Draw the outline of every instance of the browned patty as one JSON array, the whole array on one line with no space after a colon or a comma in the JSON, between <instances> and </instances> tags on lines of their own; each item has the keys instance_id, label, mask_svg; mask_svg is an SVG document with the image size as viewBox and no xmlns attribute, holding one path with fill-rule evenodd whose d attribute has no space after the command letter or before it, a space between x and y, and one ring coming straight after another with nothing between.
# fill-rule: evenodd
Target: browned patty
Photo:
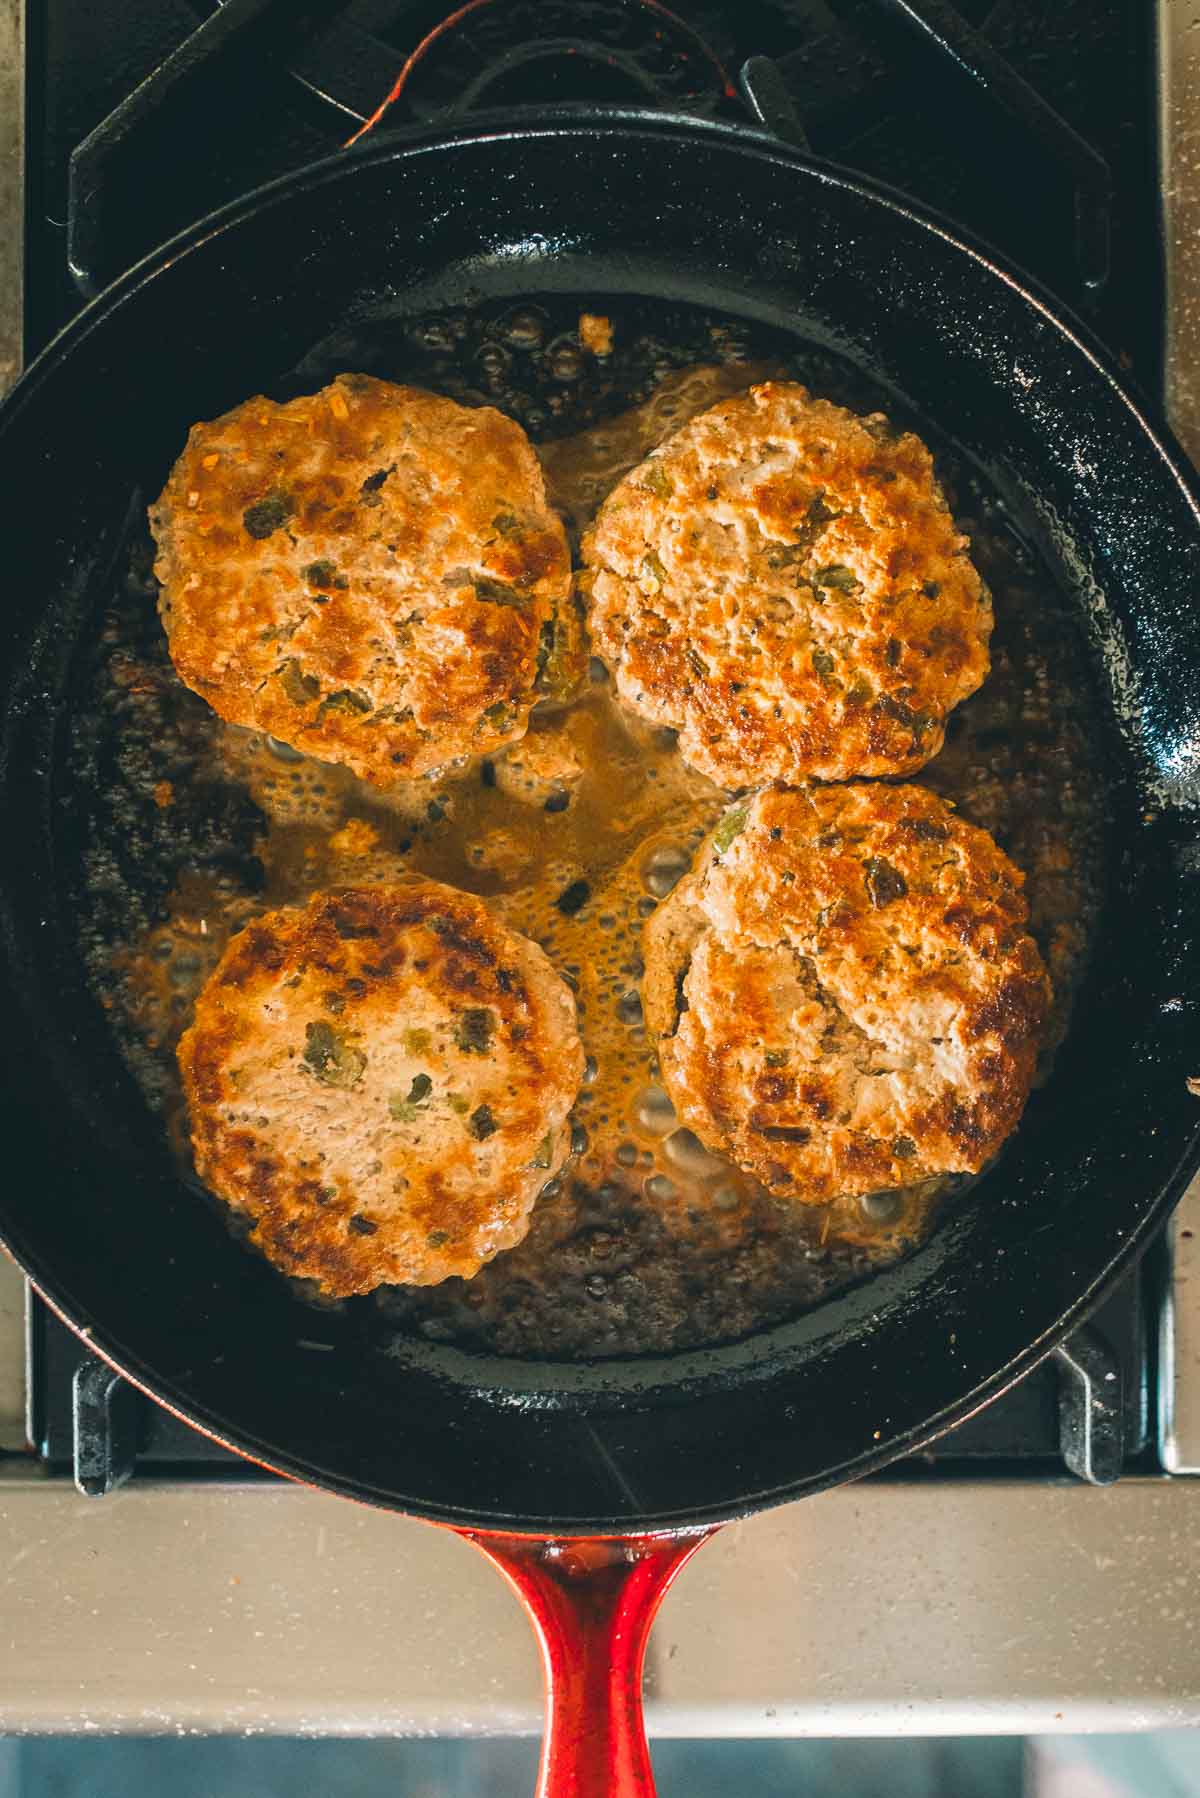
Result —
<instances>
[{"instance_id":1,"label":"browned patty","mask_svg":"<svg viewBox=\"0 0 1200 1798\"><path fill-rule=\"evenodd\" d=\"M234 937L202 992L178 1053L190 1116L196 1169L209 1188L248 1220L251 1239L277 1267L336 1296L364 1293L383 1283L434 1284L452 1275L467 1277L525 1236L534 1199L568 1156L570 1111L584 1070L572 995L538 946L500 923L481 899L435 882L415 879L400 884L349 888L314 895L303 908L267 912Z\"/></svg>"},{"instance_id":2,"label":"browned patty","mask_svg":"<svg viewBox=\"0 0 1200 1798\"><path fill-rule=\"evenodd\" d=\"M644 1010L658 1044L663 1079L680 1116L708 1144L755 1174L779 1195L807 1203L916 1183L935 1174L980 1170L1015 1128L1029 1092L1050 998L1050 984L1027 927L1022 875L990 838L925 789L911 786L851 785L760 793L726 813L689 874L646 925Z\"/></svg>"},{"instance_id":3,"label":"browned patty","mask_svg":"<svg viewBox=\"0 0 1200 1798\"><path fill-rule=\"evenodd\" d=\"M429 392L345 374L318 393L282 404L258 397L194 429L149 517L159 550L160 608L174 663L183 681L232 723L250 726L382 785L497 748L523 735L569 591L571 566L562 524L548 506L537 457L520 426L490 407L469 408Z\"/></svg>"},{"instance_id":4,"label":"browned patty","mask_svg":"<svg viewBox=\"0 0 1200 1798\"><path fill-rule=\"evenodd\" d=\"M624 701L652 722L678 729L681 754L725 787L908 772L924 764L941 747L947 713L980 684L988 669L991 603L935 478L930 453L915 435L895 433L881 415L860 418L787 382L766 382L697 416L622 480L602 506L582 545L593 638Z\"/></svg>"}]
</instances>

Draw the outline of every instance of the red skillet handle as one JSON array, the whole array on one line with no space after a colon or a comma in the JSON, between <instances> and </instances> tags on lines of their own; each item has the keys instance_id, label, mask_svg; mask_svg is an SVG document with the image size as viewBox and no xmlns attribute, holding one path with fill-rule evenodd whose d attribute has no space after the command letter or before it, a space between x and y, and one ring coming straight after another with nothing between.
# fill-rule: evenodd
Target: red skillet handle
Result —
<instances>
[{"instance_id":1,"label":"red skillet handle","mask_svg":"<svg viewBox=\"0 0 1200 1798\"><path fill-rule=\"evenodd\" d=\"M540 1640L546 1679L546 1725L536 1798L654 1798L655 1789L644 1726L641 1690L645 1648L653 1618L674 1575L712 1531L655 1537L546 1539L462 1531L500 1568L525 1604Z\"/></svg>"}]
</instances>

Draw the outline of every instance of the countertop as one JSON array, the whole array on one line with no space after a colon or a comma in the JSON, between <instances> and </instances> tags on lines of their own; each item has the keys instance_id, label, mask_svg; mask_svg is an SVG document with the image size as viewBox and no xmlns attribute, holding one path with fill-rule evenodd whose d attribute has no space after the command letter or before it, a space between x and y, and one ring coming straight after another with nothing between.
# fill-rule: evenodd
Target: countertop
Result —
<instances>
[{"instance_id":1,"label":"countertop","mask_svg":"<svg viewBox=\"0 0 1200 1798\"><path fill-rule=\"evenodd\" d=\"M714 1736L1000 1733L1168 1727L1200 1718L1200 1490L1188 1480L1129 1480L1105 1491L1070 1485L864 1483L731 1525L701 1548L668 1596L652 1637L646 1681L652 1734ZM534 1733L541 1727L541 1683L533 1637L510 1591L474 1547L447 1531L295 1487L267 1484L171 1488L140 1481L98 1503L19 1470L0 1486L0 1563L6 1567L0 1640L0 1731L234 1732L315 1735Z\"/></svg>"}]
</instances>

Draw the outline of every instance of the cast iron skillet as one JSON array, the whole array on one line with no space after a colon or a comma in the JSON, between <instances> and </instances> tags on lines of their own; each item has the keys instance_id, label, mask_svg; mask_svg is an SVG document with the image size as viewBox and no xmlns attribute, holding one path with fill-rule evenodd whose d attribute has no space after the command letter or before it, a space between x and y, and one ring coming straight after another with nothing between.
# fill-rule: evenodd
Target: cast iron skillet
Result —
<instances>
[{"instance_id":1,"label":"cast iron skillet","mask_svg":"<svg viewBox=\"0 0 1200 1798\"><path fill-rule=\"evenodd\" d=\"M369 144L248 196L156 252L92 304L40 358L0 413L0 501L4 511L3 744L0 772L7 828L2 989L6 1124L0 1233L40 1290L104 1357L187 1420L275 1469L349 1495L459 1527L559 1537L705 1529L720 1520L864 1473L932 1438L1019 1377L1086 1313L1165 1216L1195 1164L1200 1108L1184 1087L1198 1060L1197 830L1190 808L1200 792L1200 518L1194 480L1095 348L1010 269L896 197L748 132L653 114L587 112ZM1109 732L1113 876L1094 965L1055 1071L1002 1160L912 1258L800 1319L728 1348L625 1363L531 1366L363 1332L353 1316L330 1322L335 1353L306 1353L313 1319L183 1186L84 986L70 890L82 843L60 772L72 669L95 621L95 600L135 496L156 491L189 426L270 385L342 321L542 291L667 296L774 325L833 348L926 416L979 465L1077 598L1092 639ZM654 1580L681 1557L661 1546L640 1565L642 1638Z\"/></svg>"}]
</instances>

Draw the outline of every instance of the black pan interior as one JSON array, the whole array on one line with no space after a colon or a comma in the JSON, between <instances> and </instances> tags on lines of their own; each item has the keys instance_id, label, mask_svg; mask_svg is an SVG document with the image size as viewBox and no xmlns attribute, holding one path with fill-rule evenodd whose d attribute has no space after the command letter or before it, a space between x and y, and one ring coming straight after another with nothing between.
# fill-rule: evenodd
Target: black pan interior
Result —
<instances>
[{"instance_id":1,"label":"black pan interior","mask_svg":"<svg viewBox=\"0 0 1200 1798\"><path fill-rule=\"evenodd\" d=\"M601 665L594 662L571 711L592 730L590 771L566 809L548 813L506 793L494 762L450 772L397 807L333 770L230 729L174 676L157 610L152 541L142 506L98 604L104 621L91 653L76 656L68 702L74 746L58 781L68 833L81 847L77 910L87 967L123 1052L191 1176L175 1046L228 933L257 909L295 901L326 881L360 877L361 861L330 868L331 847L354 819L392 869L410 868L495 896L579 986L584 1038L599 1077L583 1085L573 1113L578 1152L540 1198L526 1239L468 1281L382 1289L341 1317L324 1305L314 1329L397 1330L532 1362L660 1354L735 1340L790 1318L921 1241L940 1207L927 1185L823 1209L780 1205L665 1121L636 989L646 912L690 859L690 845L721 807L712 787L688 778L674 750L658 745L652 779L637 777ZM1112 767L1108 707L1095 686L1079 617L987 486L924 418L909 419L857 369L782 332L671 303L610 294L592 301L609 320L613 352L596 359L578 343L579 295L541 293L415 318L380 317L340 330L305 356L293 384L307 394L347 367L502 408L532 432L575 530L593 512L598 488L638 455L631 430L665 434L682 406L699 407L771 370L863 414L883 409L937 449L940 476L994 600L992 670L982 690L953 714L946 745L920 777L994 835L1025 875L1032 923L1055 985L1055 1011L1043 1065L1064 1031L1104 887L1105 807ZM543 718L552 747L572 725L560 709ZM488 849L499 841L503 865L494 873Z\"/></svg>"},{"instance_id":2,"label":"black pan interior","mask_svg":"<svg viewBox=\"0 0 1200 1798\"><path fill-rule=\"evenodd\" d=\"M793 1495L879 1463L944 1426L1023 1369L1081 1311L1177 1196L1196 1146L1197 1108L1184 1083L1196 1069L1195 801L1200 738L1197 506L1186 477L1087 347L1007 274L886 198L740 133L636 117L464 132L447 143L384 143L264 192L159 254L89 310L39 364L0 418L10 590L2 618L4 679L6 1134L10 1150L0 1229L43 1290L101 1348L158 1396L251 1455L344 1491L453 1522L577 1530L703 1520ZM1094 967L1054 1073L1002 1164L911 1259L799 1319L722 1349L577 1367L509 1362L432 1343L320 1327L183 1186L83 981L73 872L82 848L64 774L67 700L138 493L154 489L189 423L279 382L313 347L347 324L535 293L647 296L708 307L833 351L940 430L981 468L1076 599L1090 638L1111 748L1112 875Z\"/></svg>"}]
</instances>

